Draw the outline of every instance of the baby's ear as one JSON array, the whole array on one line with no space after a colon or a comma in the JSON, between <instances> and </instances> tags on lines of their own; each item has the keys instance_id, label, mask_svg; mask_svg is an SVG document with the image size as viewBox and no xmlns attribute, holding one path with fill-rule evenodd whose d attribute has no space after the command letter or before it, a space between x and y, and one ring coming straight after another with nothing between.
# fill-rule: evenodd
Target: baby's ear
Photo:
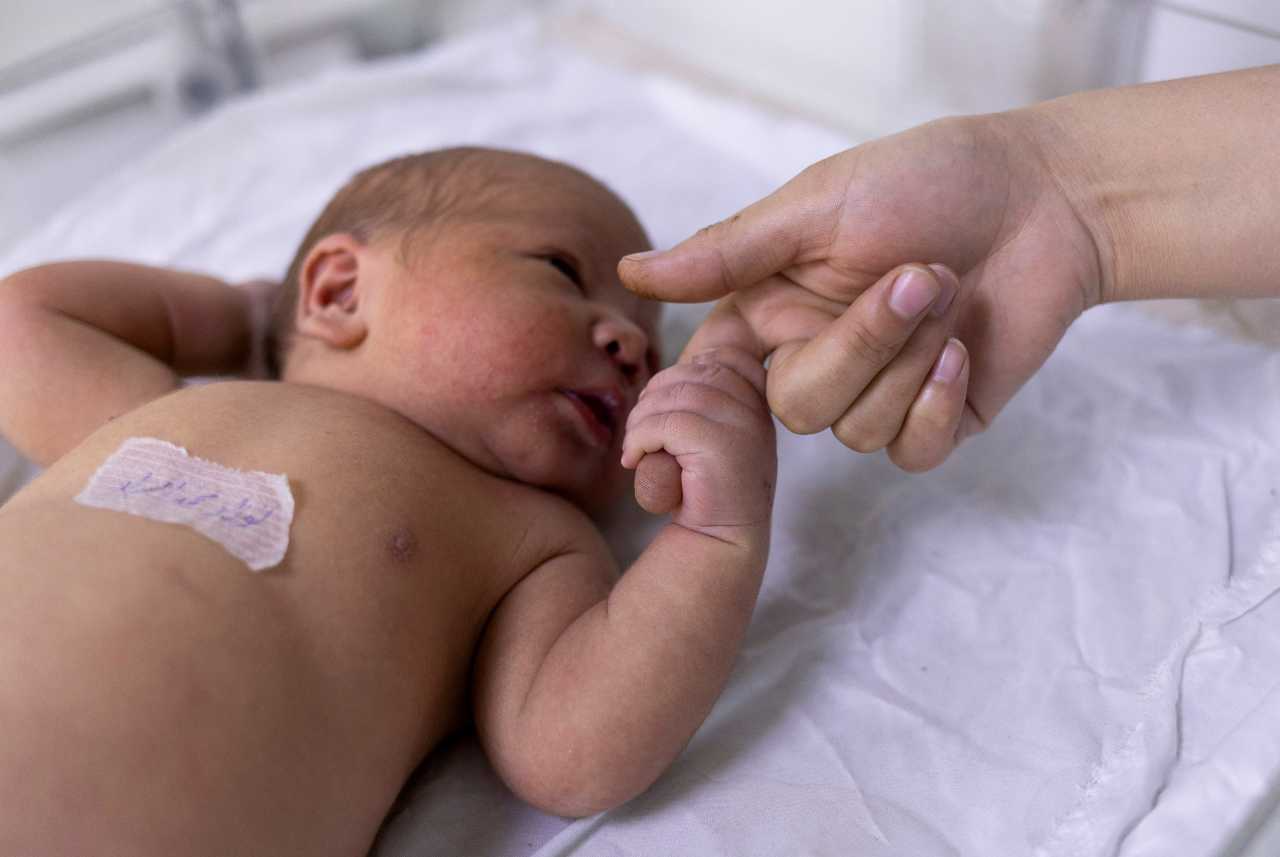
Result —
<instances>
[{"instance_id":1,"label":"baby's ear","mask_svg":"<svg viewBox=\"0 0 1280 857\"><path fill-rule=\"evenodd\" d=\"M332 234L322 238L314 244L303 263L299 275L299 289L295 330L302 336L313 338L338 349L352 349L363 342L367 334L367 325L361 310L361 258L365 245L350 234Z\"/></svg>"}]
</instances>

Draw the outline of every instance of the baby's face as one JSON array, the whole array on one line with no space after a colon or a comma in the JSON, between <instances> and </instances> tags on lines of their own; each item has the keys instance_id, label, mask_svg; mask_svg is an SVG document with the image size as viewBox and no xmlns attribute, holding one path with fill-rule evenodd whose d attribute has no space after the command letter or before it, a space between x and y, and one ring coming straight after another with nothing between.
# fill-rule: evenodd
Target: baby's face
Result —
<instances>
[{"instance_id":1,"label":"baby's face","mask_svg":"<svg viewBox=\"0 0 1280 857\"><path fill-rule=\"evenodd\" d=\"M378 369L379 399L434 434L490 473L556 491L592 513L609 505L631 481L619 464L623 427L637 396L656 368L658 304L626 292L615 272L620 256L649 247L646 236L631 212L605 188L572 171L533 161L523 167L518 181L504 182L479 211L440 223L405 258L396 239L374 246L379 290L368 342Z\"/></svg>"}]
</instances>

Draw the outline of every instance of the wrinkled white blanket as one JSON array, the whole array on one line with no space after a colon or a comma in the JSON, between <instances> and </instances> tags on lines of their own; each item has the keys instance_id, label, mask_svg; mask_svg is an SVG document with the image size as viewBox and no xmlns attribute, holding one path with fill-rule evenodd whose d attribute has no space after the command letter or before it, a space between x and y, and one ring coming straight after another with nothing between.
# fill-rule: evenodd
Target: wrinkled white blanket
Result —
<instances>
[{"instance_id":1,"label":"wrinkled white blanket","mask_svg":"<svg viewBox=\"0 0 1280 857\"><path fill-rule=\"evenodd\" d=\"M414 855L813 855L1210 857L1266 803L1280 772L1280 577L1280 355L1116 307L1090 311L994 427L933 474L907 477L878 456L852 455L827 436L799 438L781 432L775 546L756 616L730 687L681 759L649 793L622 809L569 825L520 806L494 780L472 742L459 740L442 749L418 774L374 849L382 857ZM701 93L675 81L603 67L525 21L430 52L257 97L225 109L90 192L0 262L0 271L55 258L104 255L203 269L234 278L279 274L314 213L354 168L408 150L460 143L508 145L571 161L600 176L633 203L659 247L733 211L847 142L814 126ZM684 308L669 314L667 351L674 353L702 310Z\"/></svg>"}]
</instances>

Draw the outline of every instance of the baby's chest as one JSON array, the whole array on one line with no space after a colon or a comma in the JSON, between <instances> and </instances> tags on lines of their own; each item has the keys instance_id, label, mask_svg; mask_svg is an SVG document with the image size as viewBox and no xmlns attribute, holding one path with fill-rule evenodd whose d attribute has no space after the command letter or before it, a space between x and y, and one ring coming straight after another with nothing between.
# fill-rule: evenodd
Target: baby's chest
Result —
<instances>
[{"instance_id":1,"label":"baby's chest","mask_svg":"<svg viewBox=\"0 0 1280 857\"><path fill-rule=\"evenodd\" d=\"M492 610L522 573L515 559L520 552L502 521L516 521L526 512L472 486L457 483L457 474L418 473L415 480L391 473L378 485L333 483L321 491L304 478L296 480L299 498L289 554L277 573L299 581L292 597L301 635L326 665L326 673L341 695L377 696L393 685L414 689L409 707L429 712L442 733L464 710L471 663ZM366 688L359 676L371 676Z\"/></svg>"},{"instance_id":2,"label":"baby's chest","mask_svg":"<svg viewBox=\"0 0 1280 857\"><path fill-rule=\"evenodd\" d=\"M431 646L444 647L444 639L475 642L496 605L523 577L556 552L567 535L589 524L586 518L562 500L522 484L493 477L444 448L406 449L402 455L371 454L339 462L294 479L298 501L288 567L306 576L318 576L317 589L330 601L336 599L350 610L363 609L362 622L387 627L413 627L432 637Z\"/></svg>"},{"instance_id":3,"label":"baby's chest","mask_svg":"<svg viewBox=\"0 0 1280 857\"><path fill-rule=\"evenodd\" d=\"M310 479L294 479L302 499L297 508L288 565L304 574L322 573L340 579L333 584L388 599L401 609L430 613L434 621L457 621L467 617L483 623L496 594L508 588L511 578L520 574L518 543L529 516L521 504L511 502L469 474L447 467L342 477L331 475L328 485L314 486Z\"/></svg>"}]
</instances>

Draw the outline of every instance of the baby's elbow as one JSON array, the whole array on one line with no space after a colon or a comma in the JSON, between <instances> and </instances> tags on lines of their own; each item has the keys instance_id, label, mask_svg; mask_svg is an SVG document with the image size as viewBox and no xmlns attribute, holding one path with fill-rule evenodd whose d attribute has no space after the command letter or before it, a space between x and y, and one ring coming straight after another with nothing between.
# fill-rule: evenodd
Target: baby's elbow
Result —
<instances>
[{"instance_id":1,"label":"baby's elbow","mask_svg":"<svg viewBox=\"0 0 1280 857\"><path fill-rule=\"evenodd\" d=\"M20 291L7 280L0 280L0 356L20 354L33 349L32 338L38 327L38 319L22 299ZM0 359L0 365L8 364L11 368L14 361Z\"/></svg>"},{"instance_id":2,"label":"baby's elbow","mask_svg":"<svg viewBox=\"0 0 1280 857\"><path fill-rule=\"evenodd\" d=\"M616 808L642 793L657 779L657 774L609 759L605 753L559 752L546 748L517 754L498 765L499 773L517 797L543 812L569 818L583 818Z\"/></svg>"},{"instance_id":3,"label":"baby's elbow","mask_svg":"<svg viewBox=\"0 0 1280 857\"><path fill-rule=\"evenodd\" d=\"M46 266L38 266L18 270L0 277L0 306L32 302L42 288L41 284L47 277Z\"/></svg>"},{"instance_id":4,"label":"baby's elbow","mask_svg":"<svg viewBox=\"0 0 1280 857\"><path fill-rule=\"evenodd\" d=\"M39 269L27 269L0 279L0 346L7 351L26 346L21 341L41 318L34 310L38 309L35 290L28 285L37 278L30 271Z\"/></svg>"},{"instance_id":5,"label":"baby's elbow","mask_svg":"<svg viewBox=\"0 0 1280 857\"><path fill-rule=\"evenodd\" d=\"M0 324L11 326L17 323L20 318L19 311L23 309L19 303L23 296L20 283L14 276L0 278Z\"/></svg>"}]
</instances>

